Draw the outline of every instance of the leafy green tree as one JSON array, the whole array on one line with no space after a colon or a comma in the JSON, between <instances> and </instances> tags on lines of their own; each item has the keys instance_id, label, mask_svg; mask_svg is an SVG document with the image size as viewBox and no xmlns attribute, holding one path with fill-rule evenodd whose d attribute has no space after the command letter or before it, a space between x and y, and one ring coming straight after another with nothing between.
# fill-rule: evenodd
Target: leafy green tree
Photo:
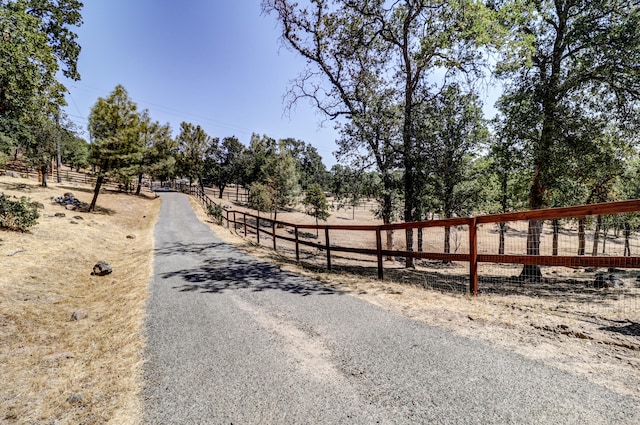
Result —
<instances>
[{"instance_id":1,"label":"leafy green tree","mask_svg":"<svg viewBox=\"0 0 640 425\"><path fill-rule=\"evenodd\" d=\"M63 131L61 140L62 146L62 156L61 158L62 162L79 171L89 166L89 158L90 146L86 140L70 131Z\"/></svg>"},{"instance_id":2,"label":"leafy green tree","mask_svg":"<svg viewBox=\"0 0 640 425\"><path fill-rule=\"evenodd\" d=\"M415 221L419 205L417 149L414 122L417 107L426 101L422 95L430 85L436 71L444 71L448 74L455 70L469 74L480 66L481 50L475 47L492 42L491 11L478 1L402 1L390 3L375 1L356 2L350 1L310 1L302 4L285 0L263 0L263 10L267 13L275 13L282 26L282 37L286 45L305 58L309 66L294 83L290 93L291 104L306 97L321 111L330 118L345 117L349 122L348 137L362 140L375 156L388 155L387 142L380 151L378 142L389 138L371 137L368 127L372 127L371 108L378 111L374 116L385 121L398 120L399 145L395 148L403 169L404 221ZM388 198L392 192L392 167L389 160L386 169L380 169ZM406 230L407 251L413 250L413 231ZM413 260L407 257L406 266L413 266ZM386 217L391 204L387 203L384 209ZM397 113L389 113L393 105L398 109Z\"/></svg>"},{"instance_id":3,"label":"leafy green tree","mask_svg":"<svg viewBox=\"0 0 640 425\"><path fill-rule=\"evenodd\" d=\"M276 140L265 135L261 136L257 134L252 134L248 151L248 156L243 159L251 159L245 164L246 168L245 183L250 184L257 182L266 182L266 164L276 155L277 149L277 145Z\"/></svg>"},{"instance_id":4,"label":"leafy green tree","mask_svg":"<svg viewBox=\"0 0 640 425\"><path fill-rule=\"evenodd\" d=\"M80 78L77 69L77 61L80 48L72 28L81 25L82 21L80 11L83 4L76 0L55 1L51 0L8 0L0 2L0 29L1 33L0 46L0 120L12 120L15 127L24 116L33 116L33 112L41 112L43 103L47 103L57 108L64 104L65 87L57 80L56 75L62 64L62 72L66 77L76 80Z\"/></svg>"},{"instance_id":5,"label":"leafy green tree","mask_svg":"<svg viewBox=\"0 0 640 425\"><path fill-rule=\"evenodd\" d=\"M282 209L291 205L294 203L299 192L299 178L294 158L288 151L279 150L276 154L268 158L264 166L265 179L264 182L270 189L272 196L272 207L274 214L274 220L277 220L277 212Z\"/></svg>"},{"instance_id":6,"label":"leafy green tree","mask_svg":"<svg viewBox=\"0 0 640 425\"><path fill-rule=\"evenodd\" d=\"M316 218L316 225L318 225L318 220L322 220L325 221L330 215L328 210L329 208L326 197L321 187L317 182L308 187L302 203L307 207L307 214L308 214ZM318 229L316 229L316 238L318 235Z\"/></svg>"},{"instance_id":7,"label":"leafy green tree","mask_svg":"<svg viewBox=\"0 0 640 425\"><path fill-rule=\"evenodd\" d=\"M219 188L219 198L222 199L224 190L227 185L238 181L243 171L241 167L245 164L241 163L243 153L245 148L239 140L234 136L225 138L219 143L211 146L207 154L204 166L203 178L207 183L211 183L215 185Z\"/></svg>"},{"instance_id":8,"label":"leafy green tree","mask_svg":"<svg viewBox=\"0 0 640 425\"><path fill-rule=\"evenodd\" d=\"M266 212L272 210L272 192L270 188L265 185L261 183L255 183L251 185L248 199L248 203L249 207L257 211L258 211L258 217L260 216L260 212Z\"/></svg>"},{"instance_id":9,"label":"leafy green tree","mask_svg":"<svg viewBox=\"0 0 640 425\"><path fill-rule=\"evenodd\" d=\"M489 133L484 122L481 106L476 95L463 92L458 85L450 85L442 90L429 104L424 104L418 111L423 119L416 130L417 137L416 144L424 156L416 156L416 162L424 165L420 168L424 174L418 173L418 178L423 182L422 186L428 199L427 203L445 218L451 218L455 216L467 216L479 205L481 188L476 183L480 181L473 165L481 150L487 145ZM444 252L450 254L450 227L445 227Z\"/></svg>"},{"instance_id":10,"label":"leafy green tree","mask_svg":"<svg viewBox=\"0 0 640 425\"><path fill-rule=\"evenodd\" d=\"M489 152L487 157L489 177L487 184L487 202L485 206L487 213L506 213L524 209L527 203L527 192L530 181L530 169L527 165L527 158L520 147L513 143L509 137L503 134L500 127L495 135L490 140ZM502 256L505 252L505 244L506 222L498 223L499 239L498 254Z\"/></svg>"},{"instance_id":11,"label":"leafy green tree","mask_svg":"<svg viewBox=\"0 0 640 425\"><path fill-rule=\"evenodd\" d=\"M188 178L191 186L195 179L202 185L202 176L204 168L206 153L217 141L211 138L199 125L195 126L190 123L182 122L180 133L177 138L178 144L178 156L177 161L179 173Z\"/></svg>"},{"instance_id":12,"label":"leafy green tree","mask_svg":"<svg viewBox=\"0 0 640 425\"><path fill-rule=\"evenodd\" d=\"M296 161L298 172L300 176L300 186L305 191L312 183L317 183L324 187L328 184L328 173L325 166L322 161L322 157L318 154L317 149L311 145L300 140L290 138L280 140L279 142L283 148L289 151Z\"/></svg>"},{"instance_id":13,"label":"leafy green tree","mask_svg":"<svg viewBox=\"0 0 640 425\"><path fill-rule=\"evenodd\" d=\"M127 91L119 84L107 98L100 98L92 108L89 117L89 130L92 138L91 153L91 161L97 170L97 178L93 198L88 211L94 211L97 199L106 174L124 176L129 178L136 174L137 168L142 158L144 146L144 141L141 135L140 116L137 110L137 106L129 97Z\"/></svg>"},{"instance_id":14,"label":"leafy green tree","mask_svg":"<svg viewBox=\"0 0 640 425\"><path fill-rule=\"evenodd\" d=\"M55 154L58 140L61 136L61 131L56 122L44 115L41 115L31 120L31 132L33 137L22 143L26 149L26 155L29 163L38 169L40 175L42 187L47 187L47 176L50 170L52 160Z\"/></svg>"},{"instance_id":15,"label":"leafy green tree","mask_svg":"<svg viewBox=\"0 0 640 425\"><path fill-rule=\"evenodd\" d=\"M175 155L177 151L177 146L171 134L171 128L169 124L163 125L156 121L152 121L145 110L141 116L140 131L144 146L141 159L138 165L137 174L138 178L137 182L136 195L140 193L144 175L155 176L159 176L164 180L168 180L168 175L172 176L175 172Z\"/></svg>"},{"instance_id":16,"label":"leafy green tree","mask_svg":"<svg viewBox=\"0 0 640 425\"><path fill-rule=\"evenodd\" d=\"M640 61L640 47L636 41L640 38L640 9L633 0L587 2L579 0L557 1L522 1L523 6L509 23L513 39L527 41L516 46L509 45L498 68L506 83L506 91L500 102L500 109L506 120L514 123L513 139L526 146L532 159L532 181L529 194L529 208L538 209L549 205L550 193L557 178L558 162L567 146L580 141L575 135L588 120L606 116L625 124L624 112L640 95L640 79L637 65ZM530 221L528 230L527 255L539 255L542 221ZM525 266L521 276L539 278L541 274L538 266ZM512 8L514 2L495 3L505 8Z\"/></svg>"}]
</instances>

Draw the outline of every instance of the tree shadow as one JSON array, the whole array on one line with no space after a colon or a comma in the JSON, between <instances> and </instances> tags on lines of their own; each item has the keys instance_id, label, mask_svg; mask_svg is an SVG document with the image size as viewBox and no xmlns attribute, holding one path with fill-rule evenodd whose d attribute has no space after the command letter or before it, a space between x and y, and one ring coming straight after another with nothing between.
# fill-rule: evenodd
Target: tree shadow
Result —
<instances>
[{"instance_id":1,"label":"tree shadow","mask_svg":"<svg viewBox=\"0 0 640 425\"><path fill-rule=\"evenodd\" d=\"M164 279L179 278L185 283L172 288L182 292L194 292L214 294L237 290L250 290L254 292L260 292L268 290L277 290L303 296L316 295L339 295L345 292L325 284L288 272L282 271L279 267L252 259L238 252L233 252L229 255L223 256L215 255L215 248L223 244L218 243L189 245L179 243L156 250L157 255L189 254L203 254L212 249L211 258L199 267L190 268L164 273L159 276Z\"/></svg>"},{"instance_id":2,"label":"tree shadow","mask_svg":"<svg viewBox=\"0 0 640 425\"><path fill-rule=\"evenodd\" d=\"M640 323L634 322L625 322L627 326L613 326L601 327L600 330L618 333L622 334L626 336L640 336Z\"/></svg>"},{"instance_id":3,"label":"tree shadow","mask_svg":"<svg viewBox=\"0 0 640 425\"><path fill-rule=\"evenodd\" d=\"M2 182L0 184L0 188L7 190L19 191L28 193L41 188L40 184L17 183L10 183Z\"/></svg>"},{"instance_id":4,"label":"tree shadow","mask_svg":"<svg viewBox=\"0 0 640 425\"><path fill-rule=\"evenodd\" d=\"M154 250L156 256L165 256L177 254L201 254L208 250L213 250L225 244L221 242L215 243L204 243L202 244L186 243L177 242L172 244L158 248Z\"/></svg>"}]
</instances>

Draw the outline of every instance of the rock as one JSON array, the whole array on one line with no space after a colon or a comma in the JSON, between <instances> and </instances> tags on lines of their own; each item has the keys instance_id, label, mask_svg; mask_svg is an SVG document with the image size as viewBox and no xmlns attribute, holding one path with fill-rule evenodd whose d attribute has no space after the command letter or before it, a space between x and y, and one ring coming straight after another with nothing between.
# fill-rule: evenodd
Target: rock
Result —
<instances>
[{"instance_id":1,"label":"rock","mask_svg":"<svg viewBox=\"0 0 640 425\"><path fill-rule=\"evenodd\" d=\"M73 211L77 209L77 206L72 204L69 204L65 205L65 207L68 211L69 210Z\"/></svg>"},{"instance_id":2,"label":"rock","mask_svg":"<svg viewBox=\"0 0 640 425\"><path fill-rule=\"evenodd\" d=\"M73 193L69 192L67 192L62 196L70 198L74 198L74 197Z\"/></svg>"},{"instance_id":3,"label":"rock","mask_svg":"<svg viewBox=\"0 0 640 425\"><path fill-rule=\"evenodd\" d=\"M37 202L32 203L39 209L43 210L45 209L45 205L41 203Z\"/></svg>"},{"instance_id":4,"label":"rock","mask_svg":"<svg viewBox=\"0 0 640 425\"><path fill-rule=\"evenodd\" d=\"M87 311L80 309L81 310L77 310L72 313L71 318L72 321L78 321L84 319L88 317L88 315Z\"/></svg>"},{"instance_id":5,"label":"rock","mask_svg":"<svg viewBox=\"0 0 640 425\"><path fill-rule=\"evenodd\" d=\"M624 287L624 281L618 278L611 274L601 273L597 274L594 282L594 286L596 289L609 288L617 288Z\"/></svg>"},{"instance_id":6,"label":"rock","mask_svg":"<svg viewBox=\"0 0 640 425\"><path fill-rule=\"evenodd\" d=\"M71 395L66 399L66 401L71 404L74 404L81 403L83 400L83 395L79 393L75 393Z\"/></svg>"},{"instance_id":7,"label":"rock","mask_svg":"<svg viewBox=\"0 0 640 425\"><path fill-rule=\"evenodd\" d=\"M70 223L71 224L79 224L75 221L71 220Z\"/></svg>"},{"instance_id":8,"label":"rock","mask_svg":"<svg viewBox=\"0 0 640 425\"><path fill-rule=\"evenodd\" d=\"M592 273L596 271L594 268L586 268L584 271L588 273Z\"/></svg>"},{"instance_id":9,"label":"rock","mask_svg":"<svg viewBox=\"0 0 640 425\"><path fill-rule=\"evenodd\" d=\"M625 271L626 270L615 268L608 268L608 272L611 273L624 273Z\"/></svg>"},{"instance_id":10,"label":"rock","mask_svg":"<svg viewBox=\"0 0 640 425\"><path fill-rule=\"evenodd\" d=\"M73 218L76 220L83 220L85 219L81 216L74 216Z\"/></svg>"},{"instance_id":11,"label":"rock","mask_svg":"<svg viewBox=\"0 0 640 425\"><path fill-rule=\"evenodd\" d=\"M6 171L5 174L6 176L14 178L19 178L20 176L17 172L11 171Z\"/></svg>"},{"instance_id":12,"label":"rock","mask_svg":"<svg viewBox=\"0 0 640 425\"><path fill-rule=\"evenodd\" d=\"M135 239L135 235L127 235L126 238L129 239Z\"/></svg>"},{"instance_id":13,"label":"rock","mask_svg":"<svg viewBox=\"0 0 640 425\"><path fill-rule=\"evenodd\" d=\"M62 218L66 216L65 213L58 212L58 213L53 214L55 215L53 216L58 217Z\"/></svg>"},{"instance_id":14,"label":"rock","mask_svg":"<svg viewBox=\"0 0 640 425\"><path fill-rule=\"evenodd\" d=\"M109 274L112 273L112 268L110 264L108 262L104 261L100 261L94 265L92 275L100 276L104 276Z\"/></svg>"}]
</instances>

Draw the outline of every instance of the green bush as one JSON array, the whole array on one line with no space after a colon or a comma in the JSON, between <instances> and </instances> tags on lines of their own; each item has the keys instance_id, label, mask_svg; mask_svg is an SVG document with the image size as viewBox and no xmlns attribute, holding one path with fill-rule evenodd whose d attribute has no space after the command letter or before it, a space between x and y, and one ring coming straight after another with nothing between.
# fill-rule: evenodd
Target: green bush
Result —
<instances>
[{"instance_id":1,"label":"green bush","mask_svg":"<svg viewBox=\"0 0 640 425\"><path fill-rule=\"evenodd\" d=\"M39 217L37 203L30 201L27 197L22 197L18 200L12 200L6 195L3 192L0 196L0 228L4 228L12 230L19 230L24 232L29 228L37 224L37 220Z\"/></svg>"},{"instance_id":2,"label":"green bush","mask_svg":"<svg viewBox=\"0 0 640 425\"><path fill-rule=\"evenodd\" d=\"M209 216L213 218L213 219L218 225L222 225L223 223L223 211L224 211L221 205L215 204L209 204L208 207L207 211Z\"/></svg>"}]
</instances>

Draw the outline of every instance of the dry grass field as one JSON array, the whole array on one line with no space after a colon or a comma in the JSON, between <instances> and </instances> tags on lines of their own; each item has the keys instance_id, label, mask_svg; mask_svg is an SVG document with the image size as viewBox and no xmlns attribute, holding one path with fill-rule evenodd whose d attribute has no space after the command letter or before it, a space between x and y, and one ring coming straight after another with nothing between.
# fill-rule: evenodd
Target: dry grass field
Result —
<instances>
[{"instance_id":1,"label":"dry grass field","mask_svg":"<svg viewBox=\"0 0 640 425\"><path fill-rule=\"evenodd\" d=\"M2 176L0 180L0 192L17 197L26 196L44 205L38 225L24 233L0 230L0 380L0 424L133 424L141 421L141 369L143 341L142 328L148 283L152 268L153 230L161 200L107 192L99 196L97 213L70 211L50 200L69 191L82 202L90 202L92 194L90 187L50 183L48 188L39 187L36 181ZM102 259L113 266L113 273L102 277L91 275L94 264ZM72 313L82 311L88 316L84 319L72 321ZM64 213L66 217L55 217L55 213Z\"/></svg>"}]
</instances>

